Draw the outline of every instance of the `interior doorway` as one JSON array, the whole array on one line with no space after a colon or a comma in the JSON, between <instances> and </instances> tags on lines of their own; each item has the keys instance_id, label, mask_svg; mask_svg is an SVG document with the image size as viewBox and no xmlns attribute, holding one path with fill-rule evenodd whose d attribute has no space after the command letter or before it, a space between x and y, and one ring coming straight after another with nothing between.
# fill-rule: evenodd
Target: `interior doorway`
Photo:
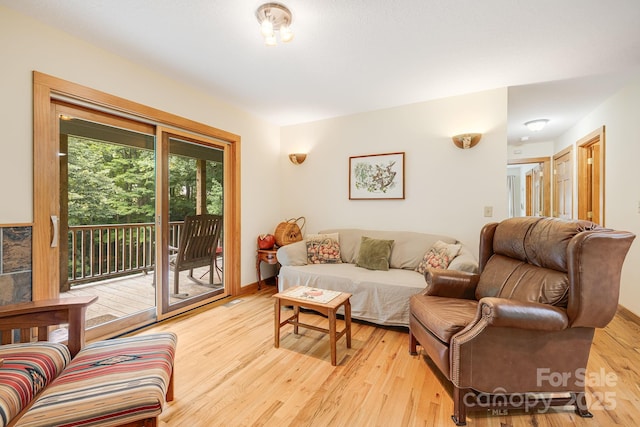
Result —
<instances>
[{"instance_id":1,"label":"interior doorway","mask_svg":"<svg viewBox=\"0 0 640 427\"><path fill-rule=\"evenodd\" d=\"M554 192L553 216L566 219L573 218L572 208L573 210L573 162L572 158L573 152L571 145L553 156L553 169L554 179L553 194Z\"/></svg>"},{"instance_id":2,"label":"interior doorway","mask_svg":"<svg viewBox=\"0 0 640 427\"><path fill-rule=\"evenodd\" d=\"M605 170L604 166L605 144L605 127L602 126L582 138L577 142L578 158L578 218L588 220L604 226L604 188Z\"/></svg>"},{"instance_id":3,"label":"interior doorway","mask_svg":"<svg viewBox=\"0 0 640 427\"><path fill-rule=\"evenodd\" d=\"M551 157L538 157L536 158L526 158L514 160L510 160L507 167L507 188L509 213L509 217L525 216L549 216L551 209L551 182L550 178L551 162Z\"/></svg>"}]
</instances>

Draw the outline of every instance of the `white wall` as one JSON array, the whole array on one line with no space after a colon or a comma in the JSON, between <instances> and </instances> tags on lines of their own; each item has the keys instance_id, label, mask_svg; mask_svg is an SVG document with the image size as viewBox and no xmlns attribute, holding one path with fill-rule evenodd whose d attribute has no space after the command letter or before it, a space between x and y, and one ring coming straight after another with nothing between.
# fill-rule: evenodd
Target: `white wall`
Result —
<instances>
[{"instance_id":1,"label":"white wall","mask_svg":"<svg viewBox=\"0 0 640 427\"><path fill-rule=\"evenodd\" d=\"M640 75L634 81L602 104L556 141L556 152L570 145L575 146L576 141L605 124L605 225L610 228L630 231L639 236L633 244L627 257L623 269L620 303L635 313L640 315L640 253L640 169L637 164L640 157L640 144L638 140L638 113L640 109Z\"/></svg>"},{"instance_id":2,"label":"white wall","mask_svg":"<svg viewBox=\"0 0 640 427\"><path fill-rule=\"evenodd\" d=\"M316 232L323 228L344 227L430 232L452 236L464 242L477 256L480 230L485 223L504 219L507 214L506 169L506 138L507 90L500 89L292 126L284 127L281 133L281 154L282 183L280 201L282 218L304 216L308 219L306 232ZM405 200L348 200L349 156L405 151ZM452 143L451 136L467 132L480 132L484 135L478 145L468 150L459 149ZM309 151L306 163L297 166L289 163L287 153ZM493 206L493 218L483 216L483 206Z\"/></svg>"},{"instance_id":3,"label":"white wall","mask_svg":"<svg viewBox=\"0 0 640 427\"><path fill-rule=\"evenodd\" d=\"M31 223L33 217L32 208L32 71L35 70L96 89L234 133L241 136L242 170L242 245L241 284L256 282L255 261L256 236L272 229L279 219L280 211L271 194L264 189L280 187L278 173L267 173L279 169L279 128L256 118L220 100L205 95L198 90L175 81L124 59L6 8L0 6L0 57L2 61L2 78L0 82L0 115L2 122L3 136L0 141L0 191L2 198L0 205L0 224Z\"/></svg>"},{"instance_id":4,"label":"white wall","mask_svg":"<svg viewBox=\"0 0 640 427\"><path fill-rule=\"evenodd\" d=\"M508 151L507 156L509 161L528 158L547 157L552 157L555 152L554 149L554 141L544 141L542 142L525 143L516 145L508 145L507 149Z\"/></svg>"}]
</instances>

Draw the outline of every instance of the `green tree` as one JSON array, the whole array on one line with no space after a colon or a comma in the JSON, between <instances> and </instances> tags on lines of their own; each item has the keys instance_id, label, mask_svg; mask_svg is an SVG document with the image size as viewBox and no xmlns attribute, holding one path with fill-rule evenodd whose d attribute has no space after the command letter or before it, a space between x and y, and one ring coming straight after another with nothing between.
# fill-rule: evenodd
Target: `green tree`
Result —
<instances>
[{"instance_id":1,"label":"green tree","mask_svg":"<svg viewBox=\"0 0 640 427\"><path fill-rule=\"evenodd\" d=\"M207 207L208 213L222 215L223 213L223 164L218 162L211 162L207 161L207 176L208 180L207 185Z\"/></svg>"},{"instance_id":2,"label":"green tree","mask_svg":"<svg viewBox=\"0 0 640 427\"><path fill-rule=\"evenodd\" d=\"M76 137L70 137L68 147L68 179L69 225L82 225L153 222L155 207L155 180L154 153L149 150L113 144Z\"/></svg>"},{"instance_id":3,"label":"green tree","mask_svg":"<svg viewBox=\"0 0 640 427\"><path fill-rule=\"evenodd\" d=\"M115 149L111 160L108 165L110 172L110 176L114 183L116 193L108 200L116 213L116 223L130 223L153 222L155 210L155 176L154 155L151 151L122 146Z\"/></svg>"},{"instance_id":4,"label":"green tree","mask_svg":"<svg viewBox=\"0 0 640 427\"><path fill-rule=\"evenodd\" d=\"M68 181L69 225L82 225L140 223L154 222L155 210L155 154L152 150L88 139L80 137L70 136L68 142ZM195 213L197 192L196 183L196 159L172 154L169 159L169 179L170 221L182 221L184 217ZM223 163L206 161L206 176L207 212L215 214L222 214L223 193Z\"/></svg>"},{"instance_id":5,"label":"green tree","mask_svg":"<svg viewBox=\"0 0 640 427\"><path fill-rule=\"evenodd\" d=\"M115 216L115 212L109 204L110 195L116 192L115 186L109 175L109 170L103 167L108 151L102 144L77 138L70 137L68 147L68 195L69 225L78 225L108 223L110 219Z\"/></svg>"}]
</instances>

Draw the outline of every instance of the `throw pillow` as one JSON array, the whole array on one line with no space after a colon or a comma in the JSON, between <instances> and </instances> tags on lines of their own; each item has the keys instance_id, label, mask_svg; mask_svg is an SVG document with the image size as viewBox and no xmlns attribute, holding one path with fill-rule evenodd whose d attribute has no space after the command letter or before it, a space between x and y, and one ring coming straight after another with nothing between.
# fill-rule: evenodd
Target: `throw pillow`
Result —
<instances>
[{"instance_id":1,"label":"throw pillow","mask_svg":"<svg viewBox=\"0 0 640 427\"><path fill-rule=\"evenodd\" d=\"M389 270L389 260L391 253L391 248L395 240L387 240L375 239L364 236L362 236L356 266L362 267L372 270L381 270L385 271Z\"/></svg>"},{"instance_id":2,"label":"throw pillow","mask_svg":"<svg viewBox=\"0 0 640 427\"><path fill-rule=\"evenodd\" d=\"M307 265L308 262L307 257L306 241L302 240L301 241L288 244L284 246L279 247L277 251L277 258L278 262L282 265L289 266L298 266Z\"/></svg>"},{"instance_id":3,"label":"throw pillow","mask_svg":"<svg viewBox=\"0 0 640 427\"><path fill-rule=\"evenodd\" d=\"M448 244L438 240L427 252L415 270L421 274L423 274L430 268L446 269L454 258L457 256L461 248L461 244Z\"/></svg>"},{"instance_id":4,"label":"throw pillow","mask_svg":"<svg viewBox=\"0 0 640 427\"><path fill-rule=\"evenodd\" d=\"M330 234L309 234L305 236L307 251L307 262L310 264L329 264L342 263L341 259L339 239L338 233L332 233Z\"/></svg>"}]
</instances>

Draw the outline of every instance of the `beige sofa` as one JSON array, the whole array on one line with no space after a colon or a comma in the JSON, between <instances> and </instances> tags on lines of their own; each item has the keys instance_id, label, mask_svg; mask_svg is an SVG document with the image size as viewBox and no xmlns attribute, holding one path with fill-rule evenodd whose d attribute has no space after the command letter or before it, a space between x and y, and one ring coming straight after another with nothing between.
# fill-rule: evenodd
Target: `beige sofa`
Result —
<instances>
[{"instance_id":1,"label":"beige sofa","mask_svg":"<svg viewBox=\"0 0 640 427\"><path fill-rule=\"evenodd\" d=\"M329 264L309 264L307 260L307 244L305 240L278 248L277 257L281 265L278 283L279 292L300 285L351 293L352 317L358 319L382 325L395 326L409 326L409 298L424 289L426 285L423 275L415 271L427 252L439 241L449 244L461 244L460 252L449 264L448 269L472 272L477 272L477 260L469 249L453 238L441 235L404 231L389 231L354 229L330 229L320 231L319 234L338 234L341 263ZM375 239L392 240L388 271L372 270L357 266L361 240L363 236Z\"/></svg>"}]
</instances>

